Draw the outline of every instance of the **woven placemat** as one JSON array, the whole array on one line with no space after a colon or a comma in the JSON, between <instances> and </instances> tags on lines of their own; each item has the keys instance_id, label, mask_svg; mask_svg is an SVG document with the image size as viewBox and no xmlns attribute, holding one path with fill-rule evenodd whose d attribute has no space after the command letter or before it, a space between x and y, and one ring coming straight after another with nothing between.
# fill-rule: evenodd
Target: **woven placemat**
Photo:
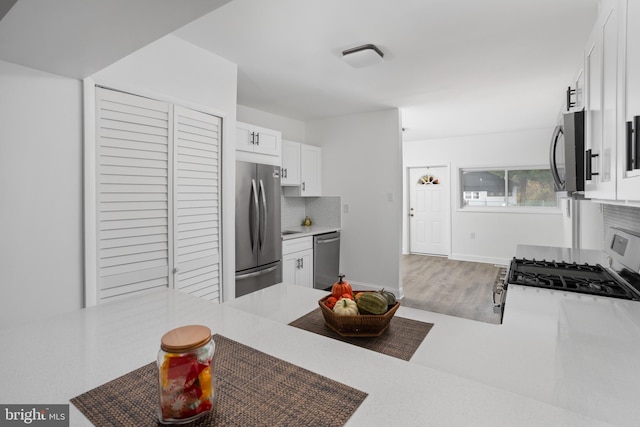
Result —
<instances>
[{"instance_id":1,"label":"woven placemat","mask_svg":"<svg viewBox=\"0 0 640 427\"><path fill-rule=\"evenodd\" d=\"M216 385L216 400L213 411L205 417L184 425L189 426L243 427L252 426L343 426L366 397L366 393L307 370L217 334L212 337L216 345L214 360L214 369ZM141 427L158 425L158 366L153 362L72 399L72 403L96 426L123 426Z\"/></svg>"},{"instance_id":2,"label":"woven placemat","mask_svg":"<svg viewBox=\"0 0 640 427\"><path fill-rule=\"evenodd\" d=\"M344 337L338 334L325 325L322 309L318 308L291 322L289 325L321 335L345 342L374 351L408 361L413 355L433 326L433 324L395 316L391 319L388 330L378 337Z\"/></svg>"}]
</instances>

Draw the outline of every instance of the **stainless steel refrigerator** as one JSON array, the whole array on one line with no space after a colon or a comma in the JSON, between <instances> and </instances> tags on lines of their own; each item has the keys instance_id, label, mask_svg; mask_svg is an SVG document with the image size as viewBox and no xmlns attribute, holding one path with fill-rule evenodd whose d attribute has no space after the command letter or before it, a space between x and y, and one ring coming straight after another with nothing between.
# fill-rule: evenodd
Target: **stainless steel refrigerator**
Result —
<instances>
[{"instance_id":1,"label":"stainless steel refrigerator","mask_svg":"<svg viewBox=\"0 0 640 427\"><path fill-rule=\"evenodd\" d=\"M236 297L242 296L255 291L282 282L282 276L281 207L280 167L276 166L237 161L236 166L236 232L235 236L236 256Z\"/></svg>"}]
</instances>

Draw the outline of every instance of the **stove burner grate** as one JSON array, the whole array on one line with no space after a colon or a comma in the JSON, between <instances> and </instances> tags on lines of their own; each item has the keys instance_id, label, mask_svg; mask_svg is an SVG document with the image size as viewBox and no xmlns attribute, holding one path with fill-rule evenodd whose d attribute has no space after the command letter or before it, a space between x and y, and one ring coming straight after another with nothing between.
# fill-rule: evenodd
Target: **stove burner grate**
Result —
<instances>
[{"instance_id":1,"label":"stove burner grate","mask_svg":"<svg viewBox=\"0 0 640 427\"><path fill-rule=\"evenodd\" d=\"M638 295L632 292L623 284L618 281L601 266L597 265L570 263L530 259L520 259L514 258L509 269L508 284L514 284L575 292L599 296L604 296L628 299L639 299Z\"/></svg>"}]
</instances>

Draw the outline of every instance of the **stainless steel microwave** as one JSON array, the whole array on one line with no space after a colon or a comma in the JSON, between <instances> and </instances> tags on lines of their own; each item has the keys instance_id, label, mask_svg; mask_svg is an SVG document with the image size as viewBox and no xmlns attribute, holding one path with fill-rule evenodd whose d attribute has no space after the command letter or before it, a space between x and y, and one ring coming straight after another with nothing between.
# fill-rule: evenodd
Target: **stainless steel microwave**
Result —
<instances>
[{"instance_id":1,"label":"stainless steel microwave","mask_svg":"<svg viewBox=\"0 0 640 427\"><path fill-rule=\"evenodd\" d=\"M550 166L554 181L555 191L571 193L584 191L585 185L585 111L577 111L569 113L563 115L563 124L556 126L553 133L550 146Z\"/></svg>"}]
</instances>

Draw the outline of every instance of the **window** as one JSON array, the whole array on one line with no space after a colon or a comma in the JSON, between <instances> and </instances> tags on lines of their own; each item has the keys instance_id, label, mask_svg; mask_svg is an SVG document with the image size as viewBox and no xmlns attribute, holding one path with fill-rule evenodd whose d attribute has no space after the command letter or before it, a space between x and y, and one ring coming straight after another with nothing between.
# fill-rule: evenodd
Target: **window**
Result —
<instances>
[{"instance_id":1,"label":"window","mask_svg":"<svg viewBox=\"0 0 640 427\"><path fill-rule=\"evenodd\" d=\"M462 208L471 207L508 207L557 208L557 199L554 189L552 176L550 169L508 169L461 169L461 193L462 197L461 204Z\"/></svg>"}]
</instances>

